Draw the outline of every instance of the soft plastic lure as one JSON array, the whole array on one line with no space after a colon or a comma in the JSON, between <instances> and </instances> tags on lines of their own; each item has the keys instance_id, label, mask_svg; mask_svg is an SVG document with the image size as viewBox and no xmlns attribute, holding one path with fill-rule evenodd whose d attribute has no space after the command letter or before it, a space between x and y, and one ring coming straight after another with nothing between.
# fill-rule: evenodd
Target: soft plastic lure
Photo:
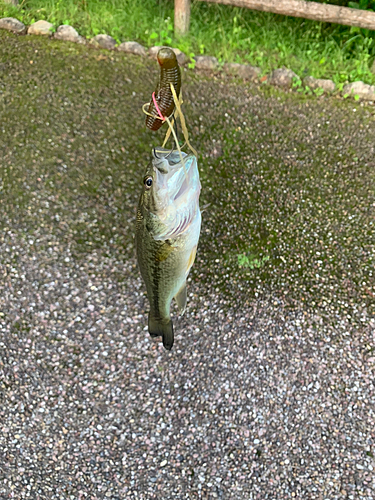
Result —
<instances>
[{"instance_id":1,"label":"soft plastic lure","mask_svg":"<svg viewBox=\"0 0 375 500\"><path fill-rule=\"evenodd\" d=\"M173 94L171 90L171 83L178 98L181 90L181 74L177 59L173 50L169 48L163 48L158 51L157 59L160 66L160 79L151 100L147 111L146 126L150 129L154 131L158 130L163 124L165 119L170 117L174 111L175 107L175 102Z\"/></svg>"}]
</instances>

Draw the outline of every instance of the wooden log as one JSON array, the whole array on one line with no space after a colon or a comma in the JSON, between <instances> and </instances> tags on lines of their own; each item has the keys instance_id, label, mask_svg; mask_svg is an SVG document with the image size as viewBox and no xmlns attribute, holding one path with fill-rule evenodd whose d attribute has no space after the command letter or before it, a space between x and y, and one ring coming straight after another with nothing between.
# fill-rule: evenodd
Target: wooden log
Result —
<instances>
[{"instance_id":1,"label":"wooden log","mask_svg":"<svg viewBox=\"0 0 375 500\"><path fill-rule=\"evenodd\" d=\"M175 34L178 36L184 35L188 33L190 22L190 0L175 0L174 23Z\"/></svg>"},{"instance_id":2,"label":"wooden log","mask_svg":"<svg viewBox=\"0 0 375 500\"><path fill-rule=\"evenodd\" d=\"M364 28L375 30L375 13L368 11L314 2L308 2L304 0L198 0L201 1L206 1L211 3L222 4L246 8L294 17L299 17L322 22L327 22Z\"/></svg>"}]
</instances>

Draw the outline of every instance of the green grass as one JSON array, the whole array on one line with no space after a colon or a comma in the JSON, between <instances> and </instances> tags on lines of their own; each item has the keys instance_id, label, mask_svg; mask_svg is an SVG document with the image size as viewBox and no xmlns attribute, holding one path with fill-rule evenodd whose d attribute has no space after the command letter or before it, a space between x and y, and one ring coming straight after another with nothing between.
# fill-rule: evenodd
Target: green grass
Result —
<instances>
[{"instance_id":1,"label":"green grass","mask_svg":"<svg viewBox=\"0 0 375 500\"><path fill-rule=\"evenodd\" d=\"M321 78L331 78L338 84L348 81L362 80L368 83L375 83L375 75L371 70L375 57L375 32L360 29L322 23L236 8L193 1L190 34L177 40L173 32L173 0L59 0L24 0L18 8L3 4L0 0L0 17L13 16L28 24L36 20L45 19L56 24L72 24L83 36L90 37L100 33L106 33L112 36L119 42L126 40L135 40L147 46L166 44L176 46L190 55L205 54L214 55L222 62L241 62L260 66L264 74L283 65L293 70L301 77L308 75Z\"/></svg>"},{"instance_id":2,"label":"green grass","mask_svg":"<svg viewBox=\"0 0 375 500\"><path fill-rule=\"evenodd\" d=\"M237 262L239 267L241 268L258 269L264 266L265 264L270 258L269 256L264 256L260 258L257 257L257 255L251 254L248 255L244 254L238 254L237 257Z\"/></svg>"}]
</instances>

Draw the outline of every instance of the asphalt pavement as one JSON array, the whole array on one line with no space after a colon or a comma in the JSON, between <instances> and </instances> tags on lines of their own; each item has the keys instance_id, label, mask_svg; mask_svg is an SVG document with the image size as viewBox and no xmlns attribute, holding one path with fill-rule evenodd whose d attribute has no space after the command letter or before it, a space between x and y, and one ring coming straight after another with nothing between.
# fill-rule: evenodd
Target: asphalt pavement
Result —
<instances>
[{"instance_id":1,"label":"asphalt pavement","mask_svg":"<svg viewBox=\"0 0 375 500\"><path fill-rule=\"evenodd\" d=\"M375 250L375 107L331 96L310 96L258 86L215 74L183 73L184 106L192 143L198 149L202 188L203 224L197 258L188 282L188 309L182 318L175 317L175 345L170 353L147 334L148 301L135 258L134 237L135 214L143 176L152 146L161 144L163 133L147 132L140 106L149 99L158 77L156 61L37 38L0 33L0 499L215 499L234 500L306 498L310 500L375 499L375 283L374 276Z\"/></svg>"}]
</instances>

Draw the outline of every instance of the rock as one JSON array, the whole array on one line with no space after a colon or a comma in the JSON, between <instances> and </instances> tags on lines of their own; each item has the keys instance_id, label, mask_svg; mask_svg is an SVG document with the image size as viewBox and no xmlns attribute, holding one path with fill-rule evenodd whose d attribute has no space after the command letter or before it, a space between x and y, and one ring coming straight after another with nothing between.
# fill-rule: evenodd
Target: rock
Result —
<instances>
[{"instance_id":1,"label":"rock","mask_svg":"<svg viewBox=\"0 0 375 500\"><path fill-rule=\"evenodd\" d=\"M222 157L224 153L222 146L218 143L217 143L213 145L213 147L209 153L211 157L216 159Z\"/></svg>"},{"instance_id":2,"label":"rock","mask_svg":"<svg viewBox=\"0 0 375 500\"><path fill-rule=\"evenodd\" d=\"M244 65L236 63L226 63L224 66L224 71L229 74L233 75L238 76L247 80L253 81L257 79L261 72L260 68L249 65Z\"/></svg>"},{"instance_id":3,"label":"rock","mask_svg":"<svg viewBox=\"0 0 375 500\"><path fill-rule=\"evenodd\" d=\"M160 49L164 47L165 46L154 46L149 49L149 54L152 59L156 59L157 57L157 55Z\"/></svg>"},{"instance_id":4,"label":"rock","mask_svg":"<svg viewBox=\"0 0 375 500\"><path fill-rule=\"evenodd\" d=\"M177 48L173 48L174 53L175 52L179 65L182 66L186 64L189 60L189 57L183 52L179 49Z\"/></svg>"},{"instance_id":5,"label":"rock","mask_svg":"<svg viewBox=\"0 0 375 500\"><path fill-rule=\"evenodd\" d=\"M110 36L105 34L98 34L100 35L96 35L92 40L91 38L90 44L97 48L101 48L109 50L113 50L114 49L116 45L116 41Z\"/></svg>"},{"instance_id":6,"label":"rock","mask_svg":"<svg viewBox=\"0 0 375 500\"><path fill-rule=\"evenodd\" d=\"M317 79L311 76L307 76L309 77L304 78L303 82L306 87L307 85L310 89L314 90L318 89L322 89L326 92L332 92L334 91L336 87L335 83L331 80L327 79Z\"/></svg>"},{"instance_id":7,"label":"rock","mask_svg":"<svg viewBox=\"0 0 375 500\"><path fill-rule=\"evenodd\" d=\"M358 81L351 83L344 86L343 91L344 95L348 94L353 96L358 95L360 99L371 101L375 101L375 86L368 85L361 81Z\"/></svg>"},{"instance_id":8,"label":"rock","mask_svg":"<svg viewBox=\"0 0 375 500\"><path fill-rule=\"evenodd\" d=\"M119 51L125 52L126 53L130 53L141 56L145 56L147 55L147 51L145 47L138 43L133 41L127 41L129 42L124 42L119 45L117 49Z\"/></svg>"},{"instance_id":9,"label":"rock","mask_svg":"<svg viewBox=\"0 0 375 500\"><path fill-rule=\"evenodd\" d=\"M18 20L14 18L8 17L9 18L4 18L0 19L0 29L4 29L18 34L25 34L26 32L26 28L24 24Z\"/></svg>"},{"instance_id":10,"label":"rock","mask_svg":"<svg viewBox=\"0 0 375 500\"><path fill-rule=\"evenodd\" d=\"M299 79L298 75L295 74L292 70L284 68L280 68L273 71L268 81L271 85L274 85L286 88L291 88L292 86L293 80L294 78Z\"/></svg>"},{"instance_id":11,"label":"rock","mask_svg":"<svg viewBox=\"0 0 375 500\"><path fill-rule=\"evenodd\" d=\"M84 43L84 38L79 35L78 33L72 26L68 25L60 25L57 29L54 38L61 40L74 42L79 43Z\"/></svg>"},{"instance_id":12,"label":"rock","mask_svg":"<svg viewBox=\"0 0 375 500\"><path fill-rule=\"evenodd\" d=\"M9 4L15 6L16 6L20 3L19 2L18 0L4 0L2 1L6 4Z\"/></svg>"},{"instance_id":13,"label":"rock","mask_svg":"<svg viewBox=\"0 0 375 500\"><path fill-rule=\"evenodd\" d=\"M215 57L211 56L195 56L194 58L196 62L195 67L197 69L210 70L214 70L218 68L218 61Z\"/></svg>"},{"instance_id":14,"label":"rock","mask_svg":"<svg viewBox=\"0 0 375 500\"><path fill-rule=\"evenodd\" d=\"M182 66L188 62L189 60L188 56L183 52L177 48L168 47L168 48L172 48L176 55L179 65ZM151 58L156 59L158 53L160 49L165 47L167 46L154 46L149 49L149 53Z\"/></svg>"},{"instance_id":15,"label":"rock","mask_svg":"<svg viewBox=\"0 0 375 500\"><path fill-rule=\"evenodd\" d=\"M53 24L48 22L44 20L41 20L36 22L29 26L28 30L28 34L31 35L36 35L49 36L52 34L51 29L53 28Z\"/></svg>"}]
</instances>

